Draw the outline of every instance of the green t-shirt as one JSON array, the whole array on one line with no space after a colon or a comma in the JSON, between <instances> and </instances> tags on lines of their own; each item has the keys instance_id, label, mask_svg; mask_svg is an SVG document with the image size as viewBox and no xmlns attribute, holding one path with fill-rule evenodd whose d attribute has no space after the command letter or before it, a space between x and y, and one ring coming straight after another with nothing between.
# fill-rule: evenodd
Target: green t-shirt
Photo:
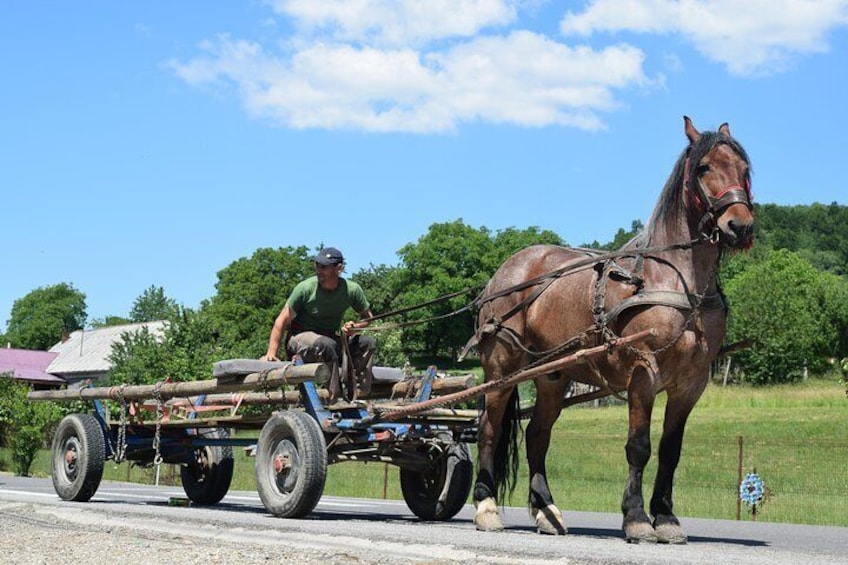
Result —
<instances>
[{"instance_id":1,"label":"green t-shirt","mask_svg":"<svg viewBox=\"0 0 848 565\"><path fill-rule=\"evenodd\" d=\"M358 313L368 310L370 306L361 287L354 282L340 277L338 287L332 291L323 290L318 284L317 277L313 276L297 284L288 299L287 304L295 313L294 326L300 330L315 331L321 333L326 333L339 331L344 313L350 306Z\"/></svg>"}]
</instances>

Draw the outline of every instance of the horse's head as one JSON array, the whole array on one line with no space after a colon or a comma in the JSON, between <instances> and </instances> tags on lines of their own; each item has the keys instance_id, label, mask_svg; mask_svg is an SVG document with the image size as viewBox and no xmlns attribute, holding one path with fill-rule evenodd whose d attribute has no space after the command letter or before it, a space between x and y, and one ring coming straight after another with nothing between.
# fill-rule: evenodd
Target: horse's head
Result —
<instances>
[{"instance_id":1,"label":"horse's head","mask_svg":"<svg viewBox=\"0 0 848 565\"><path fill-rule=\"evenodd\" d=\"M754 217L750 184L750 164L744 149L731 135L728 125L723 123L716 132L699 132L688 117L684 117L686 135L689 140L682 182L688 209L697 222L698 231L717 243L736 248L748 248L753 242Z\"/></svg>"}]
</instances>

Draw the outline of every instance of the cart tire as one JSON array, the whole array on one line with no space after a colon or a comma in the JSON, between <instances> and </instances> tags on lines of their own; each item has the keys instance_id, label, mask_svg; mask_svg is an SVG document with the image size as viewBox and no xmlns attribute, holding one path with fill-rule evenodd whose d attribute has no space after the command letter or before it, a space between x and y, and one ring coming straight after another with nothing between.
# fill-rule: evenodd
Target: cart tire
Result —
<instances>
[{"instance_id":1,"label":"cart tire","mask_svg":"<svg viewBox=\"0 0 848 565\"><path fill-rule=\"evenodd\" d=\"M183 488L188 498L197 505L214 505L221 501L228 492L232 479L234 467L233 451L231 446L224 446L212 445L198 448L194 452L198 465L181 465L181 479ZM201 429L198 435L204 437L212 439L229 439L229 434L225 428Z\"/></svg>"},{"instance_id":2,"label":"cart tire","mask_svg":"<svg viewBox=\"0 0 848 565\"><path fill-rule=\"evenodd\" d=\"M309 514L318 503L323 493L327 471L327 451L324 436L317 422L305 412L286 410L273 415L263 427L258 440L255 468L258 493L266 509L275 516L285 518L298 518Z\"/></svg>"},{"instance_id":3,"label":"cart tire","mask_svg":"<svg viewBox=\"0 0 848 565\"><path fill-rule=\"evenodd\" d=\"M70 414L63 418L56 429L51 447L52 459L52 481L56 492L62 500L84 502L90 500L97 490L102 479L105 457L105 442L102 428L94 416L87 414Z\"/></svg>"},{"instance_id":4,"label":"cart tire","mask_svg":"<svg viewBox=\"0 0 848 565\"><path fill-rule=\"evenodd\" d=\"M434 452L433 466L429 470L422 472L400 468L400 483L403 497L411 511L420 519L426 521L444 521L453 518L463 507L467 500L472 487L473 477L473 465L467 444L455 444L443 455ZM444 502L439 500L444 488L450 466L454 468L447 488Z\"/></svg>"}]
</instances>

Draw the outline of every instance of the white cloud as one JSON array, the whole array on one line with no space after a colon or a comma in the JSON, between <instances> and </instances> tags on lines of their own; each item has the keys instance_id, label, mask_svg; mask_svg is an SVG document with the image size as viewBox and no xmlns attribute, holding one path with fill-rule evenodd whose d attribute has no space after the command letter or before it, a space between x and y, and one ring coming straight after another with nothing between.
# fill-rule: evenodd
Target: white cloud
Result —
<instances>
[{"instance_id":1,"label":"white cloud","mask_svg":"<svg viewBox=\"0 0 848 565\"><path fill-rule=\"evenodd\" d=\"M605 127L599 115L620 107L615 91L651 82L643 75L643 53L638 49L622 44L600 50L569 46L531 31L515 31L506 35L491 35L448 41L440 40L438 49L415 48L410 46L363 45L337 41L321 42L295 42L297 48L285 53L271 53L258 43L223 36L202 45L207 55L186 62L170 61L170 68L191 85L230 84L237 88L250 115L270 119L286 128L345 128L369 131L430 133L454 131L461 123L476 122L507 123L526 127L563 126L594 130ZM295 2L284 2L290 8Z\"/></svg>"},{"instance_id":2,"label":"white cloud","mask_svg":"<svg viewBox=\"0 0 848 565\"><path fill-rule=\"evenodd\" d=\"M793 55L826 52L828 48L826 36L831 30L848 24L848 0L748 0L744 2L733 0L593 0L581 13L568 12L561 21L560 28L565 35L588 35L598 32L613 32L630 31L639 33L680 34L692 42L696 49L709 59L726 65L730 72L738 75L765 74L782 70Z\"/></svg>"},{"instance_id":3,"label":"white cloud","mask_svg":"<svg viewBox=\"0 0 848 565\"><path fill-rule=\"evenodd\" d=\"M472 37L485 28L506 26L514 22L517 16L515 1L502 0L274 0L270 3L277 13L293 19L305 35L324 35L337 41L350 42L364 42L371 45L388 46L420 45L429 41L457 37Z\"/></svg>"}]
</instances>

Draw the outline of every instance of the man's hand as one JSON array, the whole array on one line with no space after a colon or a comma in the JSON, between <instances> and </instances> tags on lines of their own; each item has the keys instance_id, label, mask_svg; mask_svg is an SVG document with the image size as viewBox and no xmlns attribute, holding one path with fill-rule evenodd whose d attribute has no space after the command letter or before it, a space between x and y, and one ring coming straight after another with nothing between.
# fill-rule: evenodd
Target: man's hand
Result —
<instances>
[{"instance_id":1,"label":"man's hand","mask_svg":"<svg viewBox=\"0 0 848 565\"><path fill-rule=\"evenodd\" d=\"M271 362L275 361L279 361L279 360L276 356L271 353L268 353L259 358L262 361L267 361Z\"/></svg>"},{"instance_id":2,"label":"man's hand","mask_svg":"<svg viewBox=\"0 0 848 565\"><path fill-rule=\"evenodd\" d=\"M355 321L349 321L344 324L342 328L342 332L348 335L352 335L356 333L356 328L360 327Z\"/></svg>"}]
</instances>

